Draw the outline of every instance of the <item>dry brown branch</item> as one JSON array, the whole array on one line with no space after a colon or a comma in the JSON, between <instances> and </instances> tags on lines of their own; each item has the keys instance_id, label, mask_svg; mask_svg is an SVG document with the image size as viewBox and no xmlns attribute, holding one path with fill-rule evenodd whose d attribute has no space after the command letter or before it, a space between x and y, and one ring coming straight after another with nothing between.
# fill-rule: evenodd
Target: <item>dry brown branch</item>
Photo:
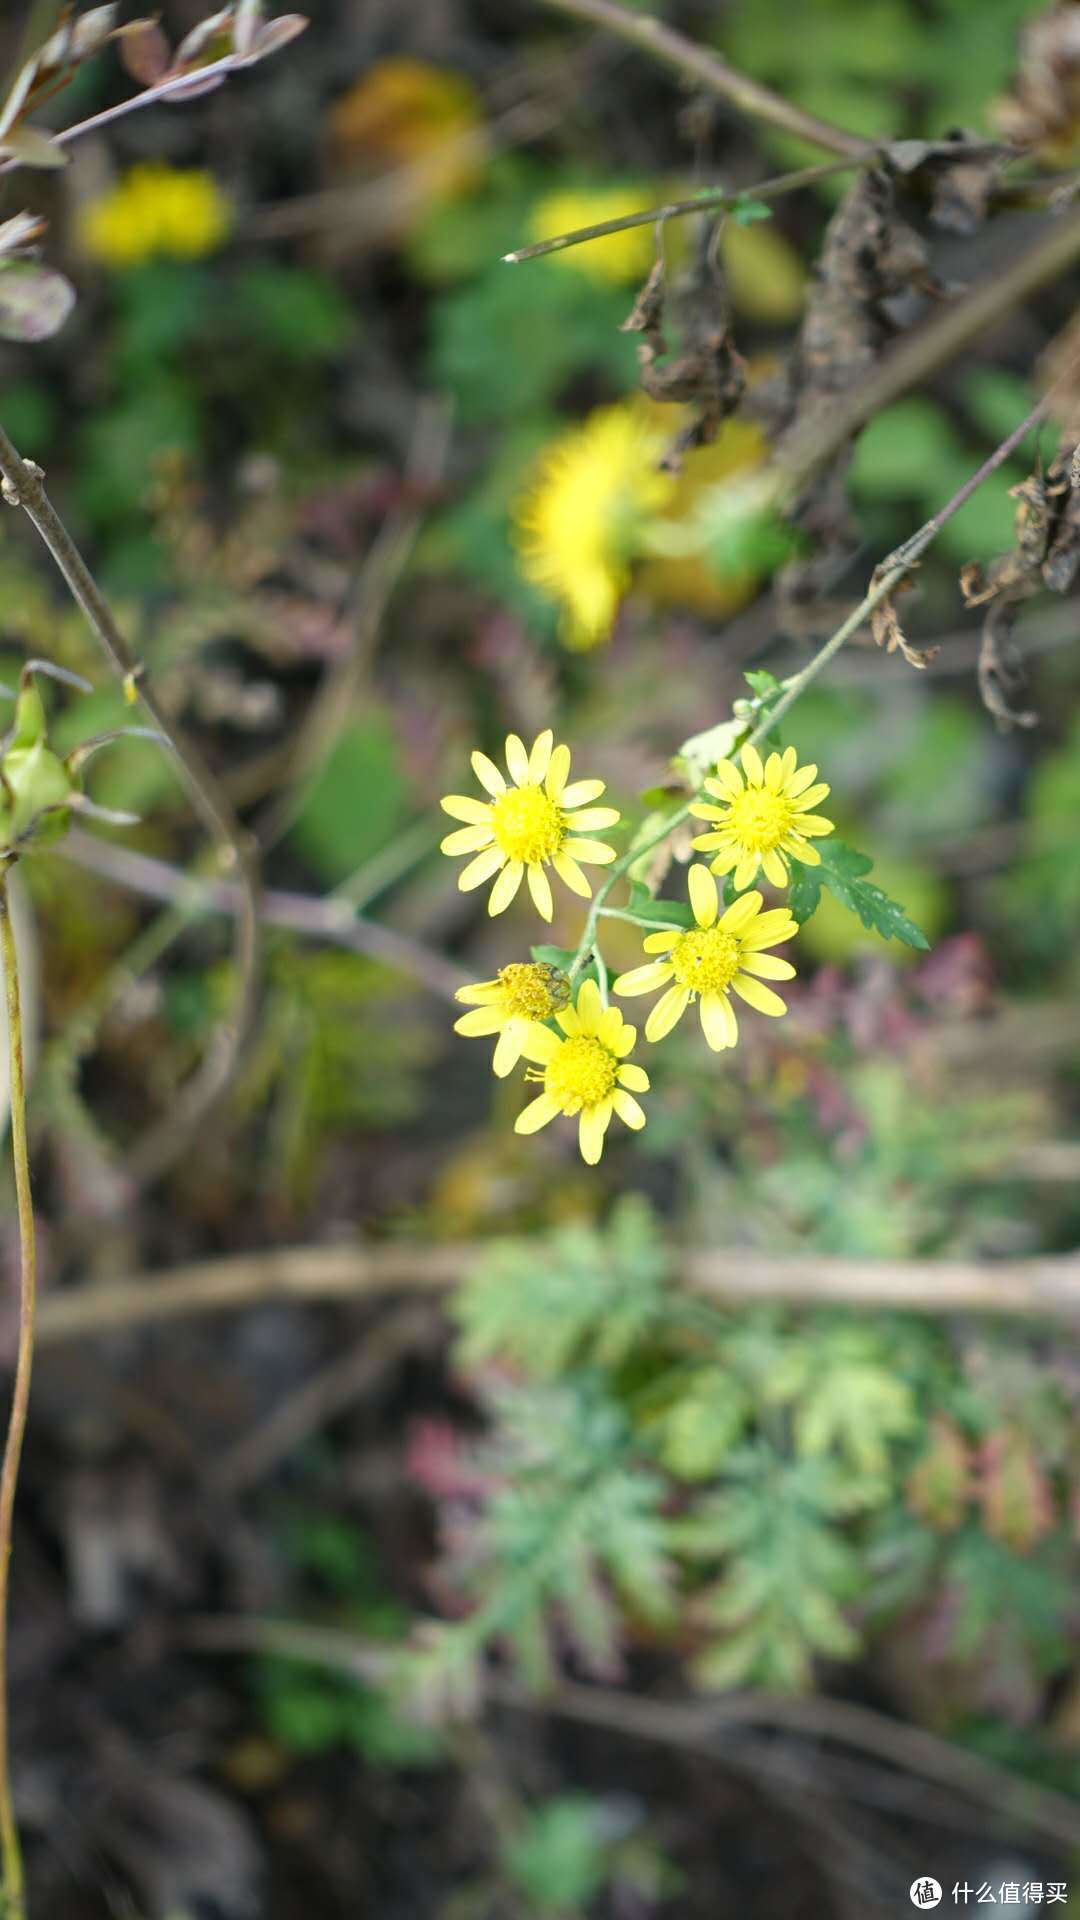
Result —
<instances>
[{"instance_id":1,"label":"dry brown branch","mask_svg":"<svg viewBox=\"0 0 1080 1920\"><path fill-rule=\"evenodd\" d=\"M127 1158L127 1170L134 1179L155 1178L183 1151L200 1119L216 1105L228 1088L254 1015L259 965L259 881L256 849L238 822L218 782L195 747L179 734L148 683L144 663L135 655L75 543L46 494L40 467L24 461L0 426L0 471L6 503L23 509L45 545L101 647L133 699L140 700L155 728L170 746L193 803L217 841L238 885L234 945L237 983L230 1015L221 1023L201 1065L176 1097L168 1114L150 1130Z\"/></svg>"},{"instance_id":2,"label":"dry brown branch","mask_svg":"<svg viewBox=\"0 0 1080 1920\"><path fill-rule=\"evenodd\" d=\"M530 1694L503 1675L486 1673L483 1692L490 1703L531 1714L551 1714L651 1743L669 1744L722 1760L724 1734L739 1726L760 1725L829 1742L872 1756L939 1786L942 1790L990 1805L1018 1826L1071 1856L1076 1840L1076 1805L1068 1796L1024 1779L928 1731L900 1722L863 1705L823 1697L737 1692L707 1700L653 1699L609 1688L565 1682L543 1697ZM243 1617L216 1616L192 1619L184 1628L184 1641L207 1652L232 1653L258 1651L320 1664L376 1686L386 1679L394 1654L387 1648L335 1630L295 1622Z\"/></svg>"},{"instance_id":3,"label":"dry brown branch","mask_svg":"<svg viewBox=\"0 0 1080 1920\"><path fill-rule=\"evenodd\" d=\"M801 138L822 149L842 156L859 158L871 151L873 144L800 108L731 66L716 53L692 41L654 17L629 10L611 0L545 0L550 7L577 20L609 31L678 74L685 80L726 101L745 114Z\"/></svg>"},{"instance_id":4,"label":"dry brown branch","mask_svg":"<svg viewBox=\"0 0 1080 1920\"><path fill-rule=\"evenodd\" d=\"M315 1300L354 1299L398 1291L438 1292L461 1282L485 1251L484 1244L467 1242L434 1247L406 1243L378 1246L301 1247L237 1256L50 1294L40 1303L38 1340L57 1341L193 1314L240 1310L271 1299ZM772 1299L801 1304L844 1304L936 1313L965 1311L1080 1318L1080 1255L997 1261L891 1261L819 1256L778 1256L734 1250L693 1250L674 1256L681 1280L690 1290L723 1304Z\"/></svg>"}]
</instances>

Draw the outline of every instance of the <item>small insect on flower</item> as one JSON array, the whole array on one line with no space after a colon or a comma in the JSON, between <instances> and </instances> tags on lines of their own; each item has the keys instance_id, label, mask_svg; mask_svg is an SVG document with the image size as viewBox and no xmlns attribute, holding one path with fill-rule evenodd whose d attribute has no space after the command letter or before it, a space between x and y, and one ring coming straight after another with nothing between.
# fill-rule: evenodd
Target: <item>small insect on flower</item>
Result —
<instances>
[{"instance_id":1,"label":"small insect on flower","mask_svg":"<svg viewBox=\"0 0 1080 1920\"><path fill-rule=\"evenodd\" d=\"M566 1006L572 994L567 975L548 963L513 963L500 969L496 979L459 988L455 997L473 1009L455 1021L455 1031L470 1037L498 1034L492 1069L497 1077L506 1077L519 1060L531 1023L545 1021Z\"/></svg>"},{"instance_id":2,"label":"small insect on flower","mask_svg":"<svg viewBox=\"0 0 1080 1920\"><path fill-rule=\"evenodd\" d=\"M786 908L762 912L763 896L756 891L743 894L720 917L717 884L705 865L692 865L687 880L696 927L686 931L659 931L644 938L645 951L667 956L618 977L613 990L623 997L667 989L650 1012L644 1032L650 1043L662 1039L673 1029L692 1000L697 996L702 1029L708 1045L716 1052L736 1045L738 1026L730 995L732 990L757 1011L777 1016L787 1012L786 1003L761 980L794 978L795 968L787 961L762 950L795 936L799 926Z\"/></svg>"},{"instance_id":3,"label":"small insect on flower","mask_svg":"<svg viewBox=\"0 0 1080 1920\"><path fill-rule=\"evenodd\" d=\"M545 868L549 865L574 894L590 899L592 890L579 862L602 865L615 861L615 849L596 839L579 837L615 825L620 817L617 809L590 805L605 791L605 782L595 779L568 783L571 754L567 745L555 746L551 729L537 736L530 753L515 733L506 738L505 754L512 785L493 762L479 750L471 755L474 773L491 798L486 803L467 796L448 795L440 802L446 813L468 824L443 838L440 849L448 855L475 854L459 877L459 889L470 890L496 876L487 907L492 916L505 910L514 899L526 870L533 903L544 920L552 921L553 897Z\"/></svg>"},{"instance_id":4,"label":"small insect on flower","mask_svg":"<svg viewBox=\"0 0 1080 1920\"><path fill-rule=\"evenodd\" d=\"M714 853L710 870L719 875L734 871L734 886L740 890L750 885L761 869L772 884L781 888L789 883L791 859L810 865L820 864L820 855L810 840L833 832L833 822L810 811L831 791L827 783L814 784L818 766L798 767L795 748L771 753L764 765L756 748L747 743L741 750L742 772L729 759L719 763L714 776L705 779L704 788L722 804L692 801L691 814L715 823L715 830L696 838L692 844L697 851Z\"/></svg>"},{"instance_id":5,"label":"small insect on flower","mask_svg":"<svg viewBox=\"0 0 1080 1920\"><path fill-rule=\"evenodd\" d=\"M540 1069L528 1071L528 1078L542 1083L544 1091L519 1114L514 1130L523 1134L533 1133L558 1115L579 1116L579 1148L586 1163L595 1165L602 1155L605 1133L614 1112L632 1129L644 1127L646 1115L632 1094L649 1090L648 1074L627 1059L636 1042L636 1029L625 1023L619 1008L604 1008L596 982L588 979L580 988L575 1007L567 1006L555 1015L561 1034L534 1022L525 1038L520 1051Z\"/></svg>"}]
</instances>

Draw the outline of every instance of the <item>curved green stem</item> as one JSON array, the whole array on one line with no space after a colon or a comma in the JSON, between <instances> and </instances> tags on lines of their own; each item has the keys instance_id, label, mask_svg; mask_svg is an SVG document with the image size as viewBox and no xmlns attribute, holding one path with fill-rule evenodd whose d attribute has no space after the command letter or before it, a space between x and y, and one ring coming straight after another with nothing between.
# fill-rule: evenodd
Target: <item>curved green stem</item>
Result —
<instances>
[{"instance_id":1,"label":"curved green stem","mask_svg":"<svg viewBox=\"0 0 1080 1920\"><path fill-rule=\"evenodd\" d=\"M10 1071L9 1101L20 1242L20 1291L18 1353L7 1436L0 1475L0 1875L4 1920L23 1920L26 1912L23 1865L11 1791L8 1683L8 1600L14 1502L29 1402L35 1323L36 1257L26 1126L24 1057L17 957L5 866L0 872L0 955L3 963Z\"/></svg>"}]
</instances>

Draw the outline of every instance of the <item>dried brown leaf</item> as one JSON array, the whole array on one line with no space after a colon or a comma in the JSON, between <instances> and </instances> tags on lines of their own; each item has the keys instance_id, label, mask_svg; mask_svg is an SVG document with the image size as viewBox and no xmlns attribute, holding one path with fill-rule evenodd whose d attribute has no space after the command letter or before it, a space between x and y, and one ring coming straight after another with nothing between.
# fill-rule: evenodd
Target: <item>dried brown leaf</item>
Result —
<instances>
[{"instance_id":1,"label":"dried brown leaf","mask_svg":"<svg viewBox=\"0 0 1080 1920\"><path fill-rule=\"evenodd\" d=\"M912 590L914 583L910 577L906 577L871 611L870 622L871 632L876 644L887 652L899 651L907 663L916 669L924 669L939 650L936 646L925 649L916 648L908 642L903 632L894 602L896 597ZM882 573L888 570L888 562L876 569L871 581L872 589L878 584Z\"/></svg>"}]
</instances>

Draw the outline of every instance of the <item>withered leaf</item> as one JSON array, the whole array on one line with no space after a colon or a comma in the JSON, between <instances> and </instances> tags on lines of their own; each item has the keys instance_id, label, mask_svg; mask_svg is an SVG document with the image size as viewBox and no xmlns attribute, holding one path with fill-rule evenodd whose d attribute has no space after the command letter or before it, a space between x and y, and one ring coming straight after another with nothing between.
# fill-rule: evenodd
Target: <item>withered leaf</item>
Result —
<instances>
[{"instance_id":1,"label":"withered leaf","mask_svg":"<svg viewBox=\"0 0 1080 1920\"><path fill-rule=\"evenodd\" d=\"M925 669L939 650L936 646L924 649L915 648L907 640L903 632L895 604L896 597L912 590L914 583L910 576L905 576L872 611L870 617L871 634L877 645L889 653L898 650L908 664L917 669ZM887 562L877 568L871 580L871 589L876 587L889 566Z\"/></svg>"},{"instance_id":2,"label":"withered leaf","mask_svg":"<svg viewBox=\"0 0 1080 1920\"><path fill-rule=\"evenodd\" d=\"M675 438L661 464L668 471L678 471L684 452L713 441L724 419L736 410L746 385L746 365L731 339L722 275L713 255L713 231L706 226L698 237L696 257L678 279L668 296L662 260L656 262L621 330L643 335L638 348L641 386L649 397L659 402L689 404L696 410L692 419ZM663 326L669 312L680 345L672 354Z\"/></svg>"},{"instance_id":3,"label":"withered leaf","mask_svg":"<svg viewBox=\"0 0 1080 1920\"><path fill-rule=\"evenodd\" d=\"M54 335L66 321L74 305L75 293L69 281L56 270L31 262L9 261L0 265L0 337L26 344L36 343Z\"/></svg>"}]
</instances>

